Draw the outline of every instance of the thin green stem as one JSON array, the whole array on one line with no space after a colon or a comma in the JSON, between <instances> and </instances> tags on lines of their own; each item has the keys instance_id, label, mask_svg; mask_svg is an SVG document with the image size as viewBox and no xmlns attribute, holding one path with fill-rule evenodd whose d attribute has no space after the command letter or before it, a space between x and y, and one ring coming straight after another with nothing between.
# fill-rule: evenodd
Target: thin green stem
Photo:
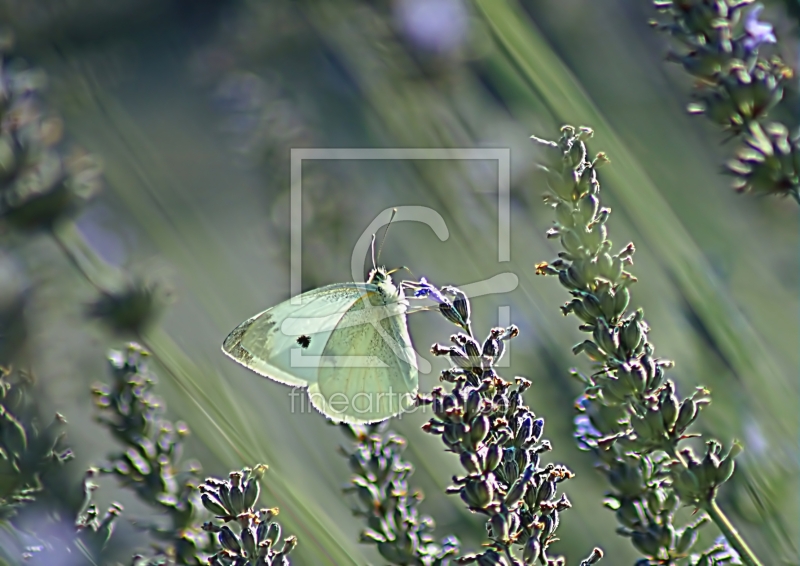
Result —
<instances>
[{"instance_id":1,"label":"thin green stem","mask_svg":"<svg viewBox=\"0 0 800 566\"><path fill-rule=\"evenodd\" d=\"M755 555L718 505L713 497L711 500L703 504L703 508L722 532L728 542L737 552L746 566L762 566L762 564Z\"/></svg>"},{"instance_id":2,"label":"thin green stem","mask_svg":"<svg viewBox=\"0 0 800 566\"><path fill-rule=\"evenodd\" d=\"M712 520L717 526L723 534L728 543L733 547L740 556L746 566L762 566L762 564L744 540L718 505L714 497L709 501L704 503L701 508L706 511ZM686 462L673 446L666 450L672 458L678 460L685 468L687 466Z\"/></svg>"},{"instance_id":3,"label":"thin green stem","mask_svg":"<svg viewBox=\"0 0 800 566\"><path fill-rule=\"evenodd\" d=\"M51 229L50 232L53 239L63 254L76 270L92 286L99 292L103 294L108 294L108 292L103 286L99 284L91 274L78 255L61 236L56 229Z\"/></svg>"},{"instance_id":4,"label":"thin green stem","mask_svg":"<svg viewBox=\"0 0 800 566\"><path fill-rule=\"evenodd\" d=\"M512 564L515 562L515 558L513 556L509 547L510 546L505 546L504 549L507 556L509 560Z\"/></svg>"},{"instance_id":5,"label":"thin green stem","mask_svg":"<svg viewBox=\"0 0 800 566\"><path fill-rule=\"evenodd\" d=\"M712 520L718 527L723 534L730 546L734 548L741 558L746 566L763 566L758 559L718 505L714 497L711 500L702 504L701 508L706 511ZM679 462L684 467L688 467L687 463L683 457L677 450L677 444L675 445L669 445L662 448L670 457Z\"/></svg>"}]
</instances>

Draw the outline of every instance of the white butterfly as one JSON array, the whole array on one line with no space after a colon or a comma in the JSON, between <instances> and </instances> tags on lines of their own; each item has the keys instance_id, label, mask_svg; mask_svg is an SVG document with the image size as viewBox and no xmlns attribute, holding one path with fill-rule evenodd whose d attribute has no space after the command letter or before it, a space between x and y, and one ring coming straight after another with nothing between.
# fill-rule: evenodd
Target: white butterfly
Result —
<instances>
[{"instance_id":1,"label":"white butterfly","mask_svg":"<svg viewBox=\"0 0 800 566\"><path fill-rule=\"evenodd\" d=\"M403 293L403 283L396 287L386 269L376 268L371 271L366 283L339 283L309 291L299 296L299 305L286 301L247 320L232 331L223 343L222 350L234 360L260 375L290 386L307 388L312 406L334 421L358 424L382 421L413 407L418 389L417 361L408 331L406 317L408 302Z\"/></svg>"}]
</instances>

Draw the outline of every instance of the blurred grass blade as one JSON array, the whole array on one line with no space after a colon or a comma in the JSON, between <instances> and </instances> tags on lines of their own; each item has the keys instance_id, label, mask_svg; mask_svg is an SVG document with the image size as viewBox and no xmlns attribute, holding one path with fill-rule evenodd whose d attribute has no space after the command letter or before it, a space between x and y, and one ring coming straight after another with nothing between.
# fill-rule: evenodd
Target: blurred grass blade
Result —
<instances>
[{"instance_id":1,"label":"blurred grass blade","mask_svg":"<svg viewBox=\"0 0 800 566\"><path fill-rule=\"evenodd\" d=\"M537 31L534 24L516 1L496 2L489 0L474 0L490 27L497 42L559 119L594 127L596 144L613 156L613 166L602 170L609 188L618 194L618 201L650 247L658 253L684 295L720 346L726 358L744 382L757 406L761 418L770 424L771 432L781 437L797 435L793 420L774 418L778 414L784 415L795 414L797 392L790 387L788 378L781 374L759 335L711 271L702 253L638 161L633 157L586 93ZM786 294L771 280L765 280L777 297ZM763 387L764 382L771 383L771 387Z\"/></svg>"}]
</instances>

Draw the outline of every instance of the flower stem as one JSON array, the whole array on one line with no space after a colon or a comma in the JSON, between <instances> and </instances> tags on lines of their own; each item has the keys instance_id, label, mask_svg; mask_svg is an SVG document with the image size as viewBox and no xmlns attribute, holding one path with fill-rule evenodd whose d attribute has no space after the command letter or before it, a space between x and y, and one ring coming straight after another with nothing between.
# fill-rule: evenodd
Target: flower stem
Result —
<instances>
[{"instance_id":1,"label":"flower stem","mask_svg":"<svg viewBox=\"0 0 800 566\"><path fill-rule=\"evenodd\" d=\"M74 225L67 224L51 228L49 232L53 240L61 252L76 271L93 287L102 295L108 295L121 279L121 275L116 268L104 261L86 241Z\"/></svg>"},{"instance_id":2,"label":"flower stem","mask_svg":"<svg viewBox=\"0 0 800 566\"><path fill-rule=\"evenodd\" d=\"M92 286L98 291L103 294L107 294L107 292L95 279L89 272L84 262L70 246L56 229L51 229L50 233L54 241L57 245L59 249L65 257L80 275Z\"/></svg>"},{"instance_id":3,"label":"flower stem","mask_svg":"<svg viewBox=\"0 0 800 566\"><path fill-rule=\"evenodd\" d=\"M704 504L703 508L722 532L728 542L737 552L746 566L762 566L761 563L717 504L715 499L712 499Z\"/></svg>"},{"instance_id":4,"label":"flower stem","mask_svg":"<svg viewBox=\"0 0 800 566\"><path fill-rule=\"evenodd\" d=\"M746 566L763 566L759 560L718 505L715 498L713 498L702 505L702 509L706 511L723 534L728 543L737 551ZM684 467L687 467L685 460L673 447L666 450L669 455L674 459L678 460Z\"/></svg>"}]
</instances>

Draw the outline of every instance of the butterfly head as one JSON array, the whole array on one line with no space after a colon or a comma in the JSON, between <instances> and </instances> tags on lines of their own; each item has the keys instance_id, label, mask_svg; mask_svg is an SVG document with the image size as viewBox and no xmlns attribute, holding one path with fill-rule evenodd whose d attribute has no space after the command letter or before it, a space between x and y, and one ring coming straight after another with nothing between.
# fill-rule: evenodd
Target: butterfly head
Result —
<instances>
[{"instance_id":1,"label":"butterfly head","mask_svg":"<svg viewBox=\"0 0 800 566\"><path fill-rule=\"evenodd\" d=\"M366 282L371 284L380 285L386 283L392 283L391 275L389 273L384 267L375 267L370 271Z\"/></svg>"},{"instance_id":2,"label":"butterfly head","mask_svg":"<svg viewBox=\"0 0 800 566\"><path fill-rule=\"evenodd\" d=\"M400 291L395 285L390 274L394 271L389 271L382 267L376 267L370 271L366 283L371 284L376 286L378 290L383 296L384 300L391 299L395 299L400 295Z\"/></svg>"}]
</instances>

